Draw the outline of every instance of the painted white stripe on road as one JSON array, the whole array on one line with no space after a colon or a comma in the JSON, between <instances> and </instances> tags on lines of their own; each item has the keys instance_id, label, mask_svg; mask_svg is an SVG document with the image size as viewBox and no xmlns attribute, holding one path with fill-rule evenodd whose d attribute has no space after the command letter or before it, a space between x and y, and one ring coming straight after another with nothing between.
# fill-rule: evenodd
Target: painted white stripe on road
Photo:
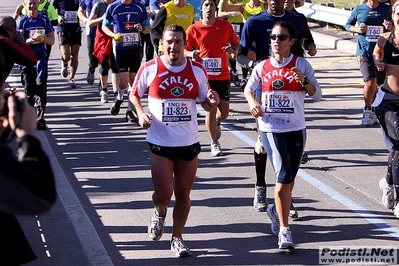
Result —
<instances>
[{"instance_id":1,"label":"painted white stripe on road","mask_svg":"<svg viewBox=\"0 0 399 266\"><path fill-rule=\"evenodd\" d=\"M66 177L44 133L39 131L37 135L42 145L50 160L55 176L56 181L57 193L68 216L74 228L83 248L85 254L90 262L90 265L112 266L114 265L107 252L95 228L81 204L78 198Z\"/></svg>"},{"instance_id":2,"label":"painted white stripe on road","mask_svg":"<svg viewBox=\"0 0 399 266\"><path fill-rule=\"evenodd\" d=\"M370 212L348 198L344 196L330 187L304 171L305 170L299 169L298 176L322 192L326 194L330 197L336 200L348 208L361 216L368 221L397 239L399 239L399 229L392 226L388 223L382 219L378 218L378 216ZM256 141L250 138L230 125L222 122L221 125L231 133L241 140L248 144L250 147L254 147Z\"/></svg>"}]
</instances>

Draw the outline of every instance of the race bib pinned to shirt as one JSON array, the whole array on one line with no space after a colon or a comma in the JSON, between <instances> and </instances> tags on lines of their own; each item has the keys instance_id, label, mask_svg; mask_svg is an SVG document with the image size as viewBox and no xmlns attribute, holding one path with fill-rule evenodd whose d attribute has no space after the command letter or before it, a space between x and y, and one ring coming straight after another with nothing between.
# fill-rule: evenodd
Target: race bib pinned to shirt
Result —
<instances>
[{"instance_id":1,"label":"race bib pinned to shirt","mask_svg":"<svg viewBox=\"0 0 399 266\"><path fill-rule=\"evenodd\" d=\"M222 63L221 58L203 58L202 60L202 64L206 70L208 75L220 75L222 70Z\"/></svg>"},{"instance_id":2,"label":"race bib pinned to shirt","mask_svg":"<svg viewBox=\"0 0 399 266\"><path fill-rule=\"evenodd\" d=\"M292 93L288 92L274 92L270 93L266 93L262 94L263 99L261 100L265 104L264 108L265 108L264 112L267 116L280 117L286 117L286 118L290 117L294 115L294 97Z\"/></svg>"},{"instance_id":3,"label":"race bib pinned to shirt","mask_svg":"<svg viewBox=\"0 0 399 266\"><path fill-rule=\"evenodd\" d=\"M368 24L367 29L366 36L366 40L369 42L377 42L379 37L383 32L383 26L369 26Z\"/></svg>"},{"instance_id":4,"label":"race bib pinned to shirt","mask_svg":"<svg viewBox=\"0 0 399 266\"><path fill-rule=\"evenodd\" d=\"M65 23L78 23L78 15L77 11L65 11L64 15L64 19Z\"/></svg>"},{"instance_id":5,"label":"race bib pinned to shirt","mask_svg":"<svg viewBox=\"0 0 399 266\"><path fill-rule=\"evenodd\" d=\"M184 99L164 99L166 100L162 100L162 121L165 125L169 126L182 125L188 125L191 121L191 109L190 100Z\"/></svg>"},{"instance_id":6,"label":"race bib pinned to shirt","mask_svg":"<svg viewBox=\"0 0 399 266\"><path fill-rule=\"evenodd\" d=\"M132 46L138 44L140 42L140 38L138 33L136 32L132 33L123 33L123 46Z\"/></svg>"}]
</instances>

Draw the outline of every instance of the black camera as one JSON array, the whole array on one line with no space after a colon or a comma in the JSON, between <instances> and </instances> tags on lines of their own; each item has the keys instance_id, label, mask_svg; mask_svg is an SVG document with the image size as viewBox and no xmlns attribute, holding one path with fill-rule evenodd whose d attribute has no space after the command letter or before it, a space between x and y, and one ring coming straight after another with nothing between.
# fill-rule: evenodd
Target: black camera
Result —
<instances>
[{"instance_id":1,"label":"black camera","mask_svg":"<svg viewBox=\"0 0 399 266\"><path fill-rule=\"evenodd\" d=\"M10 97L14 97L16 100L16 109L17 115L16 124L17 128L19 124L20 123L23 109L23 104L22 99L18 97L14 94L7 91L5 91L4 94L4 98L5 102L3 107L0 111L0 116L3 117L8 117L9 110L8 105L8 98Z\"/></svg>"}]
</instances>

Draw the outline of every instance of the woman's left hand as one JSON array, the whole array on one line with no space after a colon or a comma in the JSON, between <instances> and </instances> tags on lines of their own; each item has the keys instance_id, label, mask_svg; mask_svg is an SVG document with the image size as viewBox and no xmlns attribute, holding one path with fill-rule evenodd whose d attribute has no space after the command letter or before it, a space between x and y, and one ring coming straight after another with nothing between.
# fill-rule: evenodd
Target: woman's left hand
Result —
<instances>
[{"instance_id":1,"label":"woman's left hand","mask_svg":"<svg viewBox=\"0 0 399 266\"><path fill-rule=\"evenodd\" d=\"M305 81L305 77L301 70L299 68L295 67L291 68L292 73L293 71L293 76L297 82L304 83Z\"/></svg>"}]
</instances>

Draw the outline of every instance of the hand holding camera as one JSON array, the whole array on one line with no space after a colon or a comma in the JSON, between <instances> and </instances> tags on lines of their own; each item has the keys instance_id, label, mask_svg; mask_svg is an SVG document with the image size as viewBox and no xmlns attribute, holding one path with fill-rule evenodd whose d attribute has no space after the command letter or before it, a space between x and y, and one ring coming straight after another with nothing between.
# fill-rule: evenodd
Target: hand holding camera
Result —
<instances>
[{"instance_id":1,"label":"hand holding camera","mask_svg":"<svg viewBox=\"0 0 399 266\"><path fill-rule=\"evenodd\" d=\"M26 135L35 135L36 125L36 114L34 108L28 104L27 98L25 93L21 92L15 92L15 90L7 90L4 94L4 99L5 101L3 109L0 112L0 116L5 117L8 121L8 125L11 129L15 131L18 138L22 137Z\"/></svg>"}]
</instances>

